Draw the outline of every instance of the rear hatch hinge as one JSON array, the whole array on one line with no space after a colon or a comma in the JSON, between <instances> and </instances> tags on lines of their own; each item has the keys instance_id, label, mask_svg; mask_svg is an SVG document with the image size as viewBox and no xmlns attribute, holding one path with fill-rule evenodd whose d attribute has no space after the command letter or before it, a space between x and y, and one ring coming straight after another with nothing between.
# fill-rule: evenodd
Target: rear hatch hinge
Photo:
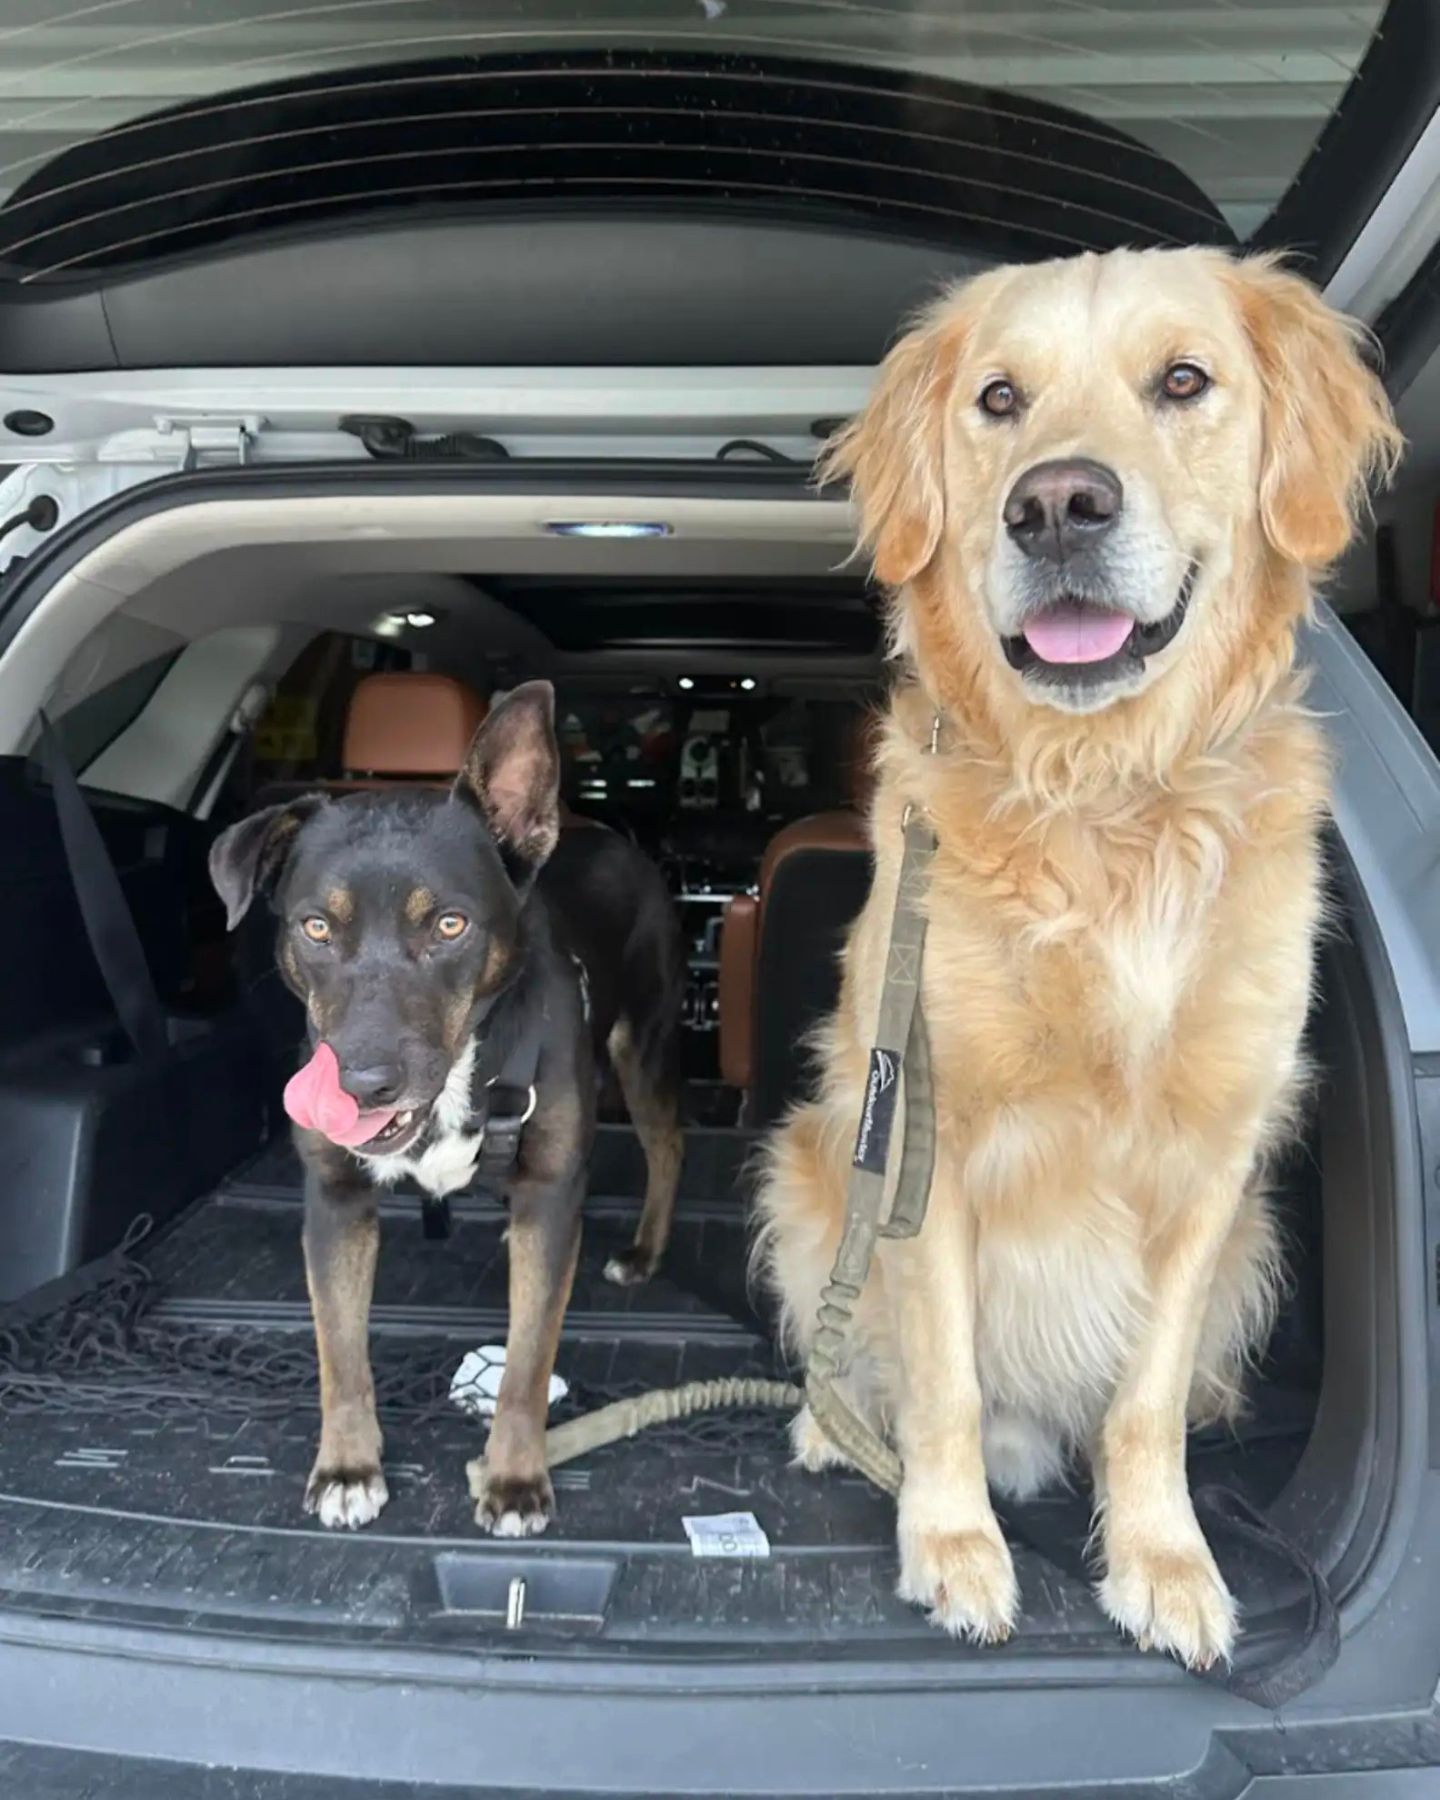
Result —
<instances>
[{"instance_id":1,"label":"rear hatch hinge","mask_svg":"<svg viewBox=\"0 0 1440 1800\"><path fill-rule=\"evenodd\" d=\"M188 471L203 467L244 465L249 461L254 439L263 427L263 420L255 416L222 416L176 417L161 414L156 420L156 430L163 443L157 446L158 458L167 461L175 460L179 470Z\"/></svg>"}]
</instances>

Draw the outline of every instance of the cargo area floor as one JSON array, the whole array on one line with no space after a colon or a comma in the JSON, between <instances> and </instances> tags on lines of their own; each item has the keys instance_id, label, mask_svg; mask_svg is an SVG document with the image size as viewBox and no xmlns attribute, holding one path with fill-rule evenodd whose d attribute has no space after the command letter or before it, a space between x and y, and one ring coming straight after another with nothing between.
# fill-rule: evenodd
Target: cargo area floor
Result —
<instances>
[{"instance_id":1,"label":"cargo area floor","mask_svg":"<svg viewBox=\"0 0 1440 1800\"><path fill-rule=\"evenodd\" d=\"M783 1413L702 1415L606 1449L554 1472L559 1516L543 1540L490 1541L474 1529L464 1472L485 1430L449 1400L450 1377L468 1350L505 1341L504 1209L481 1193L458 1197L448 1239L426 1239L416 1198L400 1193L386 1200L371 1334L391 1502L374 1526L355 1534L326 1532L300 1510L318 1423L316 1376L301 1255L299 1171L287 1142L279 1142L164 1231L9 1312L0 1327L0 1604L239 1632L498 1649L633 1649L939 1657L969 1655L894 1597L893 1504L856 1475L809 1476L790 1467ZM692 1131L671 1250L663 1274L642 1289L621 1290L602 1279L605 1256L629 1239L641 1184L638 1152L628 1130L605 1127L596 1150L582 1261L556 1367L570 1387L559 1417L644 1389L714 1376L788 1374L746 1295L742 1170L751 1143L738 1131ZM1116 1641L1081 1576L1089 1510L1080 1490L1018 1509L1005 1521L1017 1554L1027 1648L1115 1649ZM1313 1392L1268 1382L1244 1434L1200 1436L1191 1449L1196 1480L1228 1483L1262 1506L1286 1483L1313 1421ZM768 1560L696 1560L683 1529L685 1515L753 1511L772 1545ZM1289 1601L1286 1570L1220 1547L1221 1564L1252 1612ZM508 1630L505 1616L515 1579L525 1581L524 1625Z\"/></svg>"}]
</instances>

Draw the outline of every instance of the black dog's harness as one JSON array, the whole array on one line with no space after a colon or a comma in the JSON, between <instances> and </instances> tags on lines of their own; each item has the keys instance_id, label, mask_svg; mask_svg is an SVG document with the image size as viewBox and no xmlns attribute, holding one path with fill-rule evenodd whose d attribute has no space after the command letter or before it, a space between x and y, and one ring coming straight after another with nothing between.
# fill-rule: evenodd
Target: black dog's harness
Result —
<instances>
[{"instance_id":1,"label":"black dog's harness","mask_svg":"<svg viewBox=\"0 0 1440 1800\"><path fill-rule=\"evenodd\" d=\"M473 1173L483 1182L502 1183L517 1163L524 1130L537 1105L536 1079L548 1018L544 1005L526 1007L522 1028L507 1048L496 1073L484 1077L471 1112L468 1129L482 1137ZM451 1233L452 1219L449 1195L432 1195L422 1191L422 1225L426 1238L443 1239ZM579 957L572 954L579 988L584 1022L588 1028L591 1012L588 975Z\"/></svg>"}]
</instances>

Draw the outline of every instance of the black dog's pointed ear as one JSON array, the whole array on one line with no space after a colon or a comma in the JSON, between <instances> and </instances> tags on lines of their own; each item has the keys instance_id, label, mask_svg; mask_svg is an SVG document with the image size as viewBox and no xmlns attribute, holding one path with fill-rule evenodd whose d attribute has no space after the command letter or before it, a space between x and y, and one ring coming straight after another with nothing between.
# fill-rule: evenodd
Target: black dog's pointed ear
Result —
<instances>
[{"instance_id":1,"label":"black dog's pointed ear","mask_svg":"<svg viewBox=\"0 0 1440 1800\"><path fill-rule=\"evenodd\" d=\"M327 802L325 795L313 794L263 809L229 828L216 839L209 852L209 870L212 882L227 910L227 930L233 931L247 912L257 892L267 892L273 887L302 825Z\"/></svg>"},{"instance_id":2,"label":"black dog's pointed ear","mask_svg":"<svg viewBox=\"0 0 1440 1800\"><path fill-rule=\"evenodd\" d=\"M512 690L496 703L476 734L456 783L456 791L476 800L502 848L533 869L544 863L558 842L560 758L554 723L554 689L548 681L531 681Z\"/></svg>"}]
</instances>

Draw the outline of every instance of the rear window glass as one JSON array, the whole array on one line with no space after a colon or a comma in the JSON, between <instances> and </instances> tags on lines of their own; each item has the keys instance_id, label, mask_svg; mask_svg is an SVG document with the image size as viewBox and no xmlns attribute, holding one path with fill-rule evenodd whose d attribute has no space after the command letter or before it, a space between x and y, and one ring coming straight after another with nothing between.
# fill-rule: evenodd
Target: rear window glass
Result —
<instances>
[{"instance_id":1,"label":"rear window glass","mask_svg":"<svg viewBox=\"0 0 1440 1800\"><path fill-rule=\"evenodd\" d=\"M362 212L585 195L870 211L943 234L1033 206L1051 218L1049 248L1249 235L1291 184L1383 25L1383 0L1337 5L1168 0L1061 0L1019 8L1010 1L642 0L603 6L566 0L343 0L303 8L253 0L0 0L0 260L27 279L130 264L271 229L311 225Z\"/></svg>"},{"instance_id":2,"label":"rear window glass","mask_svg":"<svg viewBox=\"0 0 1440 1800\"><path fill-rule=\"evenodd\" d=\"M408 650L370 638L326 631L310 641L277 685L248 745L247 767L236 771L238 781L256 783L332 779L343 772L342 751L345 721L354 687L369 674L408 669L414 662Z\"/></svg>"},{"instance_id":3,"label":"rear window glass","mask_svg":"<svg viewBox=\"0 0 1440 1800\"><path fill-rule=\"evenodd\" d=\"M175 650L145 662L84 698L54 721L54 728L68 761L77 774L83 772L143 711L180 653Z\"/></svg>"}]
</instances>

